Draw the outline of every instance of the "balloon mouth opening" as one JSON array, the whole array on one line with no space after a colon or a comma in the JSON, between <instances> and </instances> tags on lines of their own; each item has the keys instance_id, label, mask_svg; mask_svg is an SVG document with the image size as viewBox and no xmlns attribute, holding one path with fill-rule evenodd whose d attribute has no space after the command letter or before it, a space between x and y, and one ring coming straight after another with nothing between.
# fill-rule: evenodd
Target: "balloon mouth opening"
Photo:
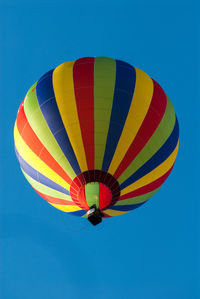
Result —
<instances>
[{"instance_id":1,"label":"balloon mouth opening","mask_svg":"<svg viewBox=\"0 0 200 299\"><path fill-rule=\"evenodd\" d=\"M109 208L114 205L117 201L120 195L120 186L116 179L110 174L104 171L98 170L90 170L81 173L75 177L71 184L70 189L70 194L72 199L75 203L77 205L84 210L89 211L95 204L96 210L101 212L103 216L103 211Z\"/></svg>"}]
</instances>

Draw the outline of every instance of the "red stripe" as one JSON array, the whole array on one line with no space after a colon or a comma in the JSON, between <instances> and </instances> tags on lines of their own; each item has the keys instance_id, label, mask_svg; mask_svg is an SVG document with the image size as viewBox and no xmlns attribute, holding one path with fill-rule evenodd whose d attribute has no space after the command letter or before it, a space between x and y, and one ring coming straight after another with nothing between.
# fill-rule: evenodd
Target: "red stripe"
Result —
<instances>
[{"instance_id":1,"label":"red stripe","mask_svg":"<svg viewBox=\"0 0 200 299\"><path fill-rule=\"evenodd\" d=\"M112 194L109 188L105 185L101 183L99 183L99 207L100 209L104 209L109 206L112 200Z\"/></svg>"},{"instance_id":2,"label":"red stripe","mask_svg":"<svg viewBox=\"0 0 200 299\"><path fill-rule=\"evenodd\" d=\"M131 198L138 196L143 195L152 191L153 191L161 186L167 178L172 170L172 169L174 165L173 165L168 172L167 172L162 176L158 179L149 184L142 187L129 193L125 194L121 196L120 195L119 201Z\"/></svg>"},{"instance_id":3,"label":"red stripe","mask_svg":"<svg viewBox=\"0 0 200 299\"><path fill-rule=\"evenodd\" d=\"M29 124L24 111L24 104L23 106L24 100L20 105L17 117L17 127L20 134L24 141L35 154L45 163L61 177L68 183L71 184L72 180L66 173L62 168L47 150L40 141L34 132Z\"/></svg>"},{"instance_id":4,"label":"red stripe","mask_svg":"<svg viewBox=\"0 0 200 299\"><path fill-rule=\"evenodd\" d=\"M152 100L150 106L142 124L137 134L129 148L120 164L117 169L114 175L115 178L119 178L121 175L131 163L139 153L151 137L157 128L159 124L162 119L166 109L167 102L167 98L165 93L158 83L157 82L153 80L154 86L154 90Z\"/></svg>"},{"instance_id":5,"label":"red stripe","mask_svg":"<svg viewBox=\"0 0 200 299\"><path fill-rule=\"evenodd\" d=\"M86 210L89 210L89 207L86 200L85 191L85 184L80 190L77 197L78 199L78 200L80 207Z\"/></svg>"},{"instance_id":6,"label":"red stripe","mask_svg":"<svg viewBox=\"0 0 200 299\"><path fill-rule=\"evenodd\" d=\"M57 198L47 195L44 194L38 191L34 188L33 188L40 196L48 202L54 204L65 205L69 205L73 206L75 205L74 202L61 199Z\"/></svg>"},{"instance_id":7,"label":"red stripe","mask_svg":"<svg viewBox=\"0 0 200 299\"><path fill-rule=\"evenodd\" d=\"M78 114L84 147L87 161L88 169L94 169L94 58L83 58L77 60L74 65L73 70L73 74L75 94L76 101Z\"/></svg>"}]
</instances>

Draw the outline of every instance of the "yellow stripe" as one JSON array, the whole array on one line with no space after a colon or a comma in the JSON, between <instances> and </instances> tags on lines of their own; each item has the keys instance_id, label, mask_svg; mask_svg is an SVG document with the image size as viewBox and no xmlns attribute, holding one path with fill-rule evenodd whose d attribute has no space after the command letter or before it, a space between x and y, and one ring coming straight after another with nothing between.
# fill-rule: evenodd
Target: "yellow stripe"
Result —
<instances>
[{"instance_id":1,"label":"yellow stripe","mask_svg":"<svg viewBox=\"0 0 200 299\"><path fill-rule=\"evenodd\" d=\"M47 186L40 183L32 178L28 175L21 169L28 182L30 183L33 188L39 192L52 197L61 199L73 202L73 201L69 195L62 193Z\"/></svg>"},{"instance_id":2,"label":"yellow stripe","mask_svg":"<svg viewBox=\"0 0 200 299\"><path fill-rule=\"evenodd\" d=\"M53 73L53 85L56 99L62 120L70 140L72 146L78 161L81 171L85 171L88 170L87 165L85 152L82 138L79 120L78 115L74 90L73 75L73 68L74 62L67 62L62 64L55 69Z\"/></svg>"},{"instance_id":3,"label":"yellow stripe","mask_svg":"<svg viewBox=\"0 0 200 299\"><path fill-rule=\"evenodd\" d=\"M65 212L72 212L80 210L82 210L82 209L75 205L76 206L71 206L63 205L48 203L50 204L56 208Z\"/></svg>"},{"instance_id":4,"label":"yellow stripe","mask_svg":"<svg viewBox=\"0 0 200 299\"><path fill-rule=\"evenodd\" d=\"M135 137L146 115L150 105L152 99L153 93L153 82L151 78L145 73L141 70L136 68L136 83L132 101L130 108L123 130L117 147L111 163L108 172L114 174Z\"/></svg>"},{"instance_id":5,"label":"yellow stripe","mask_svg":"<svg viewBox=\"0 0 200 299\"><path fill-rule=\"evenodd\" d=\"M27 145L22 138L17 128L16 123L14 129L14 134L15 144L16 148L19 153L28 164L37 171L39 172L50 179L64 188L69 190L70 187L68 183L64 180L50 168L36 155L32 151Z\"/></svg>"},{"instance_id":6,"label":"yellow stripe","mask_svg":"<svg viewBox=\"0 0 200 299\"><path fill-rule=\"evenodd\" d=\"M118 211L109 209L104 211L107 215L112 216L117 216L122 215L130 211Z\"/></svg>"},{"instance_id":7,"label":"yellow stripe","mask_svg":"<svg viewBox=\"0 0 200 299\"><path fill-rule=\"evenodd\" d=\"M121 191L121 195L123 195L130 192L135 190L148 184L149 184L165 174L172 166L176 158L178 150L179 142L178 142L176 147L174 151L172 153L165 161L152 171L137 181L127 187Z\"/></svg>"},{"instance_id":8,"label":"yellow stripe","mask_svg":"<svg viewBox=\"0 0 200 299\"><path fill-rule=\"evenodd\" d=\"M69 176L72 180L73 179L77 176L72 168L72 167L60 148L54 136L50 130L42 113L40 109L36 95L36 90L35 88L37 84L37 81L29 90L25 98L24 105L24 111L27 118L29 124L36 135L40 141L52 156L63 169Z\"/></svg>"}]
</instances>

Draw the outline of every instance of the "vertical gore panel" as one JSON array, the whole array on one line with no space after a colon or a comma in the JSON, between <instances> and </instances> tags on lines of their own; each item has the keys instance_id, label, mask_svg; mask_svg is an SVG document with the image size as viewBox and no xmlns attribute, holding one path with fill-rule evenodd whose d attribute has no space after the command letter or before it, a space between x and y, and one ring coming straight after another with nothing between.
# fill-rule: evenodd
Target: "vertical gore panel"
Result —
<instances>
[{"instance_id":1,"label":"vertical gore panel","mask_svg":"<svg viewBox=\"0 0 200 299\"><path fill-rule=\"evenodd\" d=\"M146 201L157 193L160 188L159 186L158 188L153 190L153 191L146 193L143 194L135 197L133 197L126 199L120 200L114 205L118 206L129 205L142 203L146 202Z\"/></svg>"},{"instance_id":2,"label":"vertical gore panel","mask_svg":"<svg viewBox=\"0 0 200 299\"><path fill-rule=\"evenodd\" d=\"M156 180L151 183L133 191L125 194L121 196L120 197L118 201L119 201L127 199L132 198L143 195L150 192L154 191L154 190L159 188L164 182L167 178L171 172L173 168L174 164L173 165L164 175L160 177Z\"/></svg>"},{"instance_id":3,"label":"vertical gore panel","mask_svg":"<svg viewBox=\"0 0 200 299\"><path fill-rule=\"evenodd\" d=\"M40 108L45 119L50 129L61 149L64 154L77 174L81 171L78 164L70 142L68 136L66 132L59 112L54 93L53 86L52 78L53 70L42 77L38 82L36 86L36 93Z\"/></svg>"},{"instance_id":4,"label":"vertical gore panel","mask_svg":"<svg viewBox=\"0 0 200 299\"><path fill-rule=\"evenodd\" d=\"M62 178L53 170L36 155L28 146L24 141L19 132L16 124L14 130L15 146L16 148L19 153L27 163L37 171L39 172L50 179L54 181L65 188L69 189L69 184Z\"/></svg>"},{"instance_id":5,"label":"vertical gore panel","mask_svg":"<svg viewBox=\"0 0 200 299\"><path fill-rule=\"evenodd\" d=\"M40 192L38 190L34 189L38 194L48 202L50 203L64 205L72 205L70 206L74 205L74 202L72 201L70 201L63 199L53 197Z\"/></svg>"},{"instance_id":6,"label":"vertical gore panel","mask_svg":"<svg viewBox=\"0 0 200 299\"><path fill-rule=\"evenodd\" d=\"M20 164L21 167L23 171L27 174L32 178L40 183L58 191L66 194L69 195L69 191L64 188L48 178L49 177L44 176L44 175L37 171L28 164L19 154L15 148L16 155Z\"/></svg>"},{"instance_id":7,"label":"vertical gore panel","mask_svg":"<svg viewBox=\"0 0 200 299\"><path fill-rule=\"evenodd\" d=\"M164 144L153 157L149 160L140 168L123 183L121 185L121 190L128 186L132 184L152 171L170 157L170 156L174 151L177 146L179 133L179 128L177 119L173 130L171 134L167 140Z\"/></svg>"},{"instance_id":8,"label":"vertical gore panel","mask_svg":"<svg viewBox=\"0 0 200 299\"><path fill-rule=\"evenodd\" d=\"M128 64L118 60L116 62L116 76L114 96L112 109L110 122L109 129L107 137L106 147L104 157L102 170L107 171L109 167L122 132L129 110L133 96L135 85L136 73L134 68Z\"/></svg>"},{"instance_id":9,"label":"vertical gore panel","mask_svg":"<svg viewBox=\"0 0 200 299\"><path fill-rule=\"evenodd\" d=\"M112 200L112 194L109 188L103 184L101 182L99 185L99 208L102 209L103 209L110 205L110 204Z\"/></svg>"},{"instance_id":10,"label":"vertical gore panel","mask_svg":"<svg viewBox=\"0 0 200 299\"><path fill-rule=\"evenodd\" d=\"M35 190L36 190L43 194L57 198L64 199L68 199L66 200L72 201L69 195L64 194L54 189L50 188L47 186L40 183L32 178L22 170L23 173L27 180Z\"/></svg>"},{"instance_id":11,"label":"vertical gore panel","mask_svg":"<svg viewBox=\"0 0 200 299\"><path fill-rule=\"evenodd\" d=\"M79 119L83 142L85 150L86 158L87 162L88 170L94 169L94 58L83 58L78 60L74 64L73 71L74 87L77 109Z\"/></svg>"},{"instance_id":12,"label":"vertical gore panel","mask_svg":"<svg viewBox=\"0 0 200 299\"><path fill-rule=\"evenodd\" d=\"M114 59L103 57L95 57L94 72L94 120L95 142L95 169L102 169L102 166L108 132L113 101L114 89L115 85L116 67L116 62Z\"/></svg>"},{"instance_id":13,"label":"vertical gore panel","mask_svg":"<svg viewBox=\"0 0 200 299\"><path fill-rule=\"evenodd\" d=\"M79 167L80 165L81 172L87 171L87 164L85 152L80 125L77 109L77 106L75 96L74 87L73 72L74 62L67 62L60 65L54 70L53 75L53 84L56 100L65 129L68 135L73 149L78 161Z\"/></svg>"},{"instance_id":14,"label":"vertical gore panel","mask_svg":"<svg viewBox=\"0 0 200 299\"><path fill-rule=\"evenodd\" d=\"M85 191L85 185L83 185L79 192L78 197L78 202L80 207L84 209L89 210L89 208L88 204L86 200Z\"/></svg>"},{"instance_id":15,"label":"vertical gore panel","mask_svg":"<svg viewBox=\"0 0 200 299\"><path fill-rule=\"evenodd\" d=\"M24 112L24 108L23 101L19 109L17 120L17 127L24 141L31 150L47 165L53 170L61 177L67 182L70 183L72 182L71 178L66 174L62 168L57 162L51 155L40 141L32 129L27 120L26 116Z\"/></svg>"},{"instance_id":16,"label":"vertical gore panel","mask_svg":"<svg viewBox=\"0 0 200 299\"><path fill-rule=\"evenodd\" d=\"M167 105L164 116L163 117L159 125L154 133L146 144L143 148L131 163L121 175L118 179L119 183L121 184L140 168L144 164L154 155L165 142L168 138L173 130L175 124L176 118L174 109L172 104L169 98L167 98Z\"/></svg>"},{"instance_id":17,"label":"vertical gore panel","mask_svg":"<svg viewBox=\"0 0 200 299\"><path fill-rule=\"evenodd\" d=\"M122 132L109 168L108 172L113 175L118 167L120 163L123 159L132 142L137 134L142 124L147 113L152 100L153 92L153 82L151 78L145 73L139 69L135 68L136 74L136 79L134 92L129 111L125 122L124 127Z\"/></svg>"},{"instance_id":18,"label":"vertical gore panel","mask_svg":"<svg viewBox=\"0 0 200 299\"><path fill-rule=\"evenodd\" d=\"M153 97L150 106L142 124L135 138L129 148L118 168L114 175L117 178L121 175L123 171L127 168L137 155L142 149L148 141L153 134L157 128L162 119L166 109L167 102L167 98L164 92L160 86L154 81L154 88Z\"/></svg>"},{"instance_id":19,"label":"vertical gore panel","mask_svg":"<svg viewBox=\"0 0 200 299\"><path fill-rule=\"evenodd\" d=\"M99 183L93 182L95 183L89 183L85 185L85 195L88 206L90 207L95 204L96 204L97 208L99 207Z\"/></svg>"},{"instance_id":20,"label":"vertical gore panel","mask_svg":"<svg viewBox=\"0 0 200 299\"><path fill-rule=\"evenodd\" d=\"M36 89L35 87L37 83L35 83L29 90L25 98L24 105L24 110L27 120L30 125L30 126L38 138L52 156L69 176L73 179L76 175L72 167L62 151L48 126L39 106L39 105L36 94Z\"/></svg>"}]
</instances>

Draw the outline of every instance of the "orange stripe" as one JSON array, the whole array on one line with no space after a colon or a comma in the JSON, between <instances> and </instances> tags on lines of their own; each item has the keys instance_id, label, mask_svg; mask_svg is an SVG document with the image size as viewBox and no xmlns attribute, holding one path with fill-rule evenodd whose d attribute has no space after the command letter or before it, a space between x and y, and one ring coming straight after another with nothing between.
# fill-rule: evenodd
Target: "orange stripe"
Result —
<instances>
[{"instance_id":1,"label":"orange stripe","mask_svg":"<svg viewBox=\"0 0 200 299\"><path fill-rule=\"evenodd\" d=\"M24 100L20 105L17 117L17 127L20 134L24 141L28 146L36 155L62 178L68 183L71 184L72 180L71 179L57 162L51 155L40 141L34 132L29 124L24 111Z\"/></svg>"},{"instance_id":2,"label":"orange stripe","mask_svg":"<svg viewBox=\"0 0 200 299\"><path fill-rule=\"evenodd\" d=\"M65 205L69 205L73 206L76 204L72 201L69 201L62 199L51 197L53 196L46 195L40 192L34 188L33 188L38 194L48 202L54 204Z\"/></svg>"}]
</instances>

